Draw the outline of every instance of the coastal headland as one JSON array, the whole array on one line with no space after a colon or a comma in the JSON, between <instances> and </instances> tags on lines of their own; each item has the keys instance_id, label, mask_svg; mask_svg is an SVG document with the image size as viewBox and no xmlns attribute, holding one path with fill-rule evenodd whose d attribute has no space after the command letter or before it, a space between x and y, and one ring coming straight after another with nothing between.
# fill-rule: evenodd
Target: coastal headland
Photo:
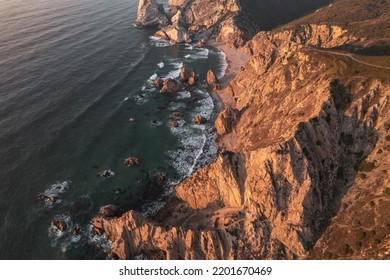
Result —
<instances>
[{"instance_id":1,"label":"coastal headland","mask_svg":"<svg viewBox=\"0 0 390 280\"><path fill-rule=\"evenodd\" d=\"M380 55L383 61L389 61L389 33L390 5L388 1L359 0L353 8L346 0L329 1L281 0L277 1L197 0L169 0L167 10L154 0L141 0L136 24L141 27L160 27L155 35L164 40L201 46L205 44L220 48L226 55L229 66L225 75L211 91L217 92L224 105L215 123L218 138L219 152L216 161L197 171L175 187L174 193L167 205L154 216L146 218L134 211L130 211L117 218L98 216L92 222L99 235L105 233L112 243L110 257L122 259L144 258L151 259L390 259L390 253L390 192L389 188L390 150L390 70L375 58ZM360 59L350 59L357 54Z\"/></svg>"}]
</instances>

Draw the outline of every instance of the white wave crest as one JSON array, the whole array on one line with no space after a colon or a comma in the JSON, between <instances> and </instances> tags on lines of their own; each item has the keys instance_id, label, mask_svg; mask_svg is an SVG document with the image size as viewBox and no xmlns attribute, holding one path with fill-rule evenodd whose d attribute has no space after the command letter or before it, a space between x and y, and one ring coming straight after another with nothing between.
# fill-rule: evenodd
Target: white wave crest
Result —
<instances>
[{"instance_id":1,"label":"white wave crest","mask_svg":"<svg viewBox=\"0 0 390 280\"><path fill-rule=\"evenodd\" d=\"M171 62L170 65L174 67L174 70L170 71L166 76L166 78L169 78L174 79L179 77L181 72L181 68L183 67L183 62Z\"/></svg>"}]
</instances>

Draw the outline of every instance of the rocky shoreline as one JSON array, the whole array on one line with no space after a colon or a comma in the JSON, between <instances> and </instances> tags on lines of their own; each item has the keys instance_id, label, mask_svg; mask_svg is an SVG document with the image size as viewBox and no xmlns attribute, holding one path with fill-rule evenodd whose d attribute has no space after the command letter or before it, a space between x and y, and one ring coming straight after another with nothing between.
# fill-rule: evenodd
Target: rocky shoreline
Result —
<instances>
[{"instance_id":1,"label":"rocky shoreline","mask_svg":"<svg viewBox=\"0 0 390 280\"><path fill-rule=\"evenodd\" d=\"M93 226L105 233L112 242L111 258L131 259L141 255L149 259L324 259L366 258L385 259L390 257L389 247L390 221L386 214L390 210L389 197L385 187L389 182L387 171L390 166L389 149L389 132L390 84L387 74L325 51L346 46L354 50L363 50L369 39L328 20L327 25L316 21L316 16L323 20L329 10L337 9L337 3L343 5L343 0L332 5L313 15L310 24L299 23L267 32L260 32L241 48L250 58L231 81L222 81L223 92L219 93L226 106L214 124L219 136L219 153L216 161L197 171L178 185L170 202L153 217L147 219L138 213L130 211L115 219L100 217L94 219ZM184 11L192 10L197 1L170 1L181 2ZM233 18L223 7L222 18L229 17L225 23L218 22L219 31ZM196 30L201 35L207 34L207 30L189 25L188 30ZM218 32L217 38L229 38L230 43L241 36L224 36ZM370 238L358 233L370 231L374 233ZM230 70L232 74L238 70L236 63ZM217 1L226 8L226 1ZM239 31L238 25L230 30ZM243 63L246 57L238 56Z\"/></svg>"}]
</instances>

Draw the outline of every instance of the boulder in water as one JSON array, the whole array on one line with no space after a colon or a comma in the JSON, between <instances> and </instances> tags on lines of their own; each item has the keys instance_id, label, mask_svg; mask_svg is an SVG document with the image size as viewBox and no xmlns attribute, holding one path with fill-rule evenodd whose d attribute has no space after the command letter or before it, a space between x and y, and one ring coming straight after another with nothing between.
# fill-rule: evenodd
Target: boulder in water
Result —
<instances>
[{"instance_id":1,"label":"boulder in water","mask_svg":"<svg viewBox=\"0 0 390 280\"><path fill-rule=\"evenodd\" d=\"M206 118L201 115L197 115L194 120L195 123L199 125L201 125L205 123L206 123L207 119L206 121Z\"/></svg>"},{"instance_id":2,"label":"boulder in water","mask_svg":"<svg viewBox=\"0 0 390 280\"><path fill-rule=\"evenodd\" d=\"M106 178L110 178L114 176L115 174L113 171L109 170L105 170L103 171L99 174L100 176L101 177Z\"/></svg>"},{"instance_id":3,"label":"boulder in water","mask_svg":"<svg viewBox=\"0 0 390 280\"><path fill-rule=\"evenodd\" d=\"M164 30L158 30L154 35L154 36L159 38L163 40L168 40L166 41L170 40L169 36L166 34Z\"/></svg>"},{"instance_id":4,"label":"boulder in water","mask_svg":"<svg viewBox=\"0 0 390 280\"><path fill-rule=\"evenodd\" d=\"M80 231L80 228L78 226L74 226L72 229L71 234L74 236L78 235Z\"/></svg>"},{"instance_id":5,"label":"boulder in water","mask_svg":"<svg viewBox=\"0 0 390 280\"><path fill-rule=\"evenodd\" d=\"M182 67L181 72L179 78L180 81L183 82L188 82L190 78L193 78L195 80L197 79L197 75L196 75L195 71L194 71L190 68L186 67Z\"/></svg>"},{"instance_id":6,"label":"boulder in water","mask_svg":"<svg viewBox=\"0 0 390 280\"><path fill-rule=\"evenodd\" d=\"M142 163L141 162L137 157L130 157L126 159L124 163L125 165L130 166L138 166Z\"/></svg>"},{"instance_id":7,"label":"boulder in water","mask_svg":"<svg viewBox=\"0 0 390 280\"><path fill-rule=\"evenodd\" d=\"M119 214L120 208L118 206L111 204L109 204L100 208L100 214L105 217L112 217L119 216Z\"/></svg>"},{"instance_id":8,"label":"boulder in water","mask_svg":"<svg viewBox=\"0 0 390 280\"><path fill-rule=\"evenodd\" d=\"M197 79L193 77L191 77L187 80L189 81L187 82L189 86L195 86L197 82Z\"/></svg>"},{"instance_id":9,"label":"boulder in water","mask_svg":"<svg viewBox=\"0 0 390 280\"><path fill-rule=\"evenodd\" d=\"M206 42L206 40L202 38L202 39L198 41L195 45L196 48L201 48L205 46Z\"/></svg>"},{"instance_id":10,"label":"boulder in water","mask_svg":"<svg viewBox=\"0 0 390 280\"><path fill-rule=\"evenodd\" d=\"M161 93L165 94L166 93L176 93L180 91L182 87L181 84L180 84L176 81L174 79L168 78L163 83L162 90L161 88Z\"/></svg>"},{"instance_id":11,"label":"boulder in water","mask_svg":"<svg viewBox=\"0 0 390 280\"><path fill-rule=\"evenodd\" d=\"M153 82L154 87L159 88L161 88L163 86L163 82L165 82L160 78L156 78L158 79L154 79Z\"/></svg>"},{"instance_id":12,"label":"boulder in water","mask_svg":"<svg viewBox=\"0 0 390 280\"><path fill-rule=\"evenodd\" d=\"M218 86L219 88L219 83L218 79L215 74L212 70L208 70L207 74L207 78L206 80L208 85L213 86Z\"/></svg>"},{"instance_id":13,"label":"boulder in water","mask_svg":"<svg viewBox=\"0 0 390 280\"><path fill-rule=\"evenodd\" d=\"M53 222L52 222L54 227L60 231L62 232L66 231L67 227L67 223L66 225L65 221L61 220L53 220Z\"/></svg>"},{"instance_id":14,"label":"boulder in water","mask_svg":"<svg viewBox=\"0 0 390 280\"><path fill-rule=\"evenodd\" d=\"M42 201L47 199L49 197L43 193L39 193L36 198L39 200L43 200Z\"/></svg>"},{"instance_id":15,"label":"boulder in water","mask_svg":"<svg viewBox=\"0 0 390 280\"><path fill-rule=\"evenodd\" d=\"M52 196L48 198L51 203L54 204L57 202L58 198L58 196Z\"/></svg>"},{"instance_id":16,"label":"boulder in water","mask_svg":"<svg viewBox=\"0 0 390 280\"><path fill-rule=\"evenodd\" d=\"M155 173L155 178L158 184L160 184L164 183L165 179L165 175L163 173L159 172Z\"/></svg>"},{"instance_id":17,"label":"boulder in water","mask_svg":"<svg viewBox=\"0 0 390 280\"><path fill-rule=\"evenodd\" d=\"M171 120L170 122L170 126L173 127L178 127L179 126L177 120L176 122L176 118L175 120Z\"/></svg>"}]
</instances>

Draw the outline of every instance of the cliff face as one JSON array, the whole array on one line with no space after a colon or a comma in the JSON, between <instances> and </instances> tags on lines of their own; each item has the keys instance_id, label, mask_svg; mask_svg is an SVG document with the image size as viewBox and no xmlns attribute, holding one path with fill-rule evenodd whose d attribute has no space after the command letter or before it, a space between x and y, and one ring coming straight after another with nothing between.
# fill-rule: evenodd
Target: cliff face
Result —
<instances>
[{"instance_id":1,"label":"cliff face","mask_svg":"<svg viewBox=\"0 0 390 280\"><path fill-rule=\"evenodd\" d=\"M136 26L142 26L146 27L151 26L164 26L168 24L168 19L164 11L164 10L163 6L157 3L156 0L140 0L139 2L137 14L137 18L135 22Z\"/></svg>"},{"instance_id":2,"label":"cliff face","mask_svg":"<svg viewBox=\"0 0 390 280\"><path fill-rule=\"evenodd\" d=\"M377 39L367 39L346 28L330 24L313 23L292 25L270 32L260 32L243 48L252 58L226 89L236 103L222 112L215 125L220 137L220 154L215 162L196 172L176 187L175 192L178 200L174 200L150 221L134 212L129 212L117 219L95 218L94 226L105 231L113 244L112 251L114 258L132 258L142 253L148 258L189 259L240 259L365 258L390 259L390 219L387 214L390 210L389 168L390 164L390 95L389 66L366 64L364 59L373 58L365 47L377 44ZM348 51L367 54L356 58Z\"/></svg>"}]
</instances>

